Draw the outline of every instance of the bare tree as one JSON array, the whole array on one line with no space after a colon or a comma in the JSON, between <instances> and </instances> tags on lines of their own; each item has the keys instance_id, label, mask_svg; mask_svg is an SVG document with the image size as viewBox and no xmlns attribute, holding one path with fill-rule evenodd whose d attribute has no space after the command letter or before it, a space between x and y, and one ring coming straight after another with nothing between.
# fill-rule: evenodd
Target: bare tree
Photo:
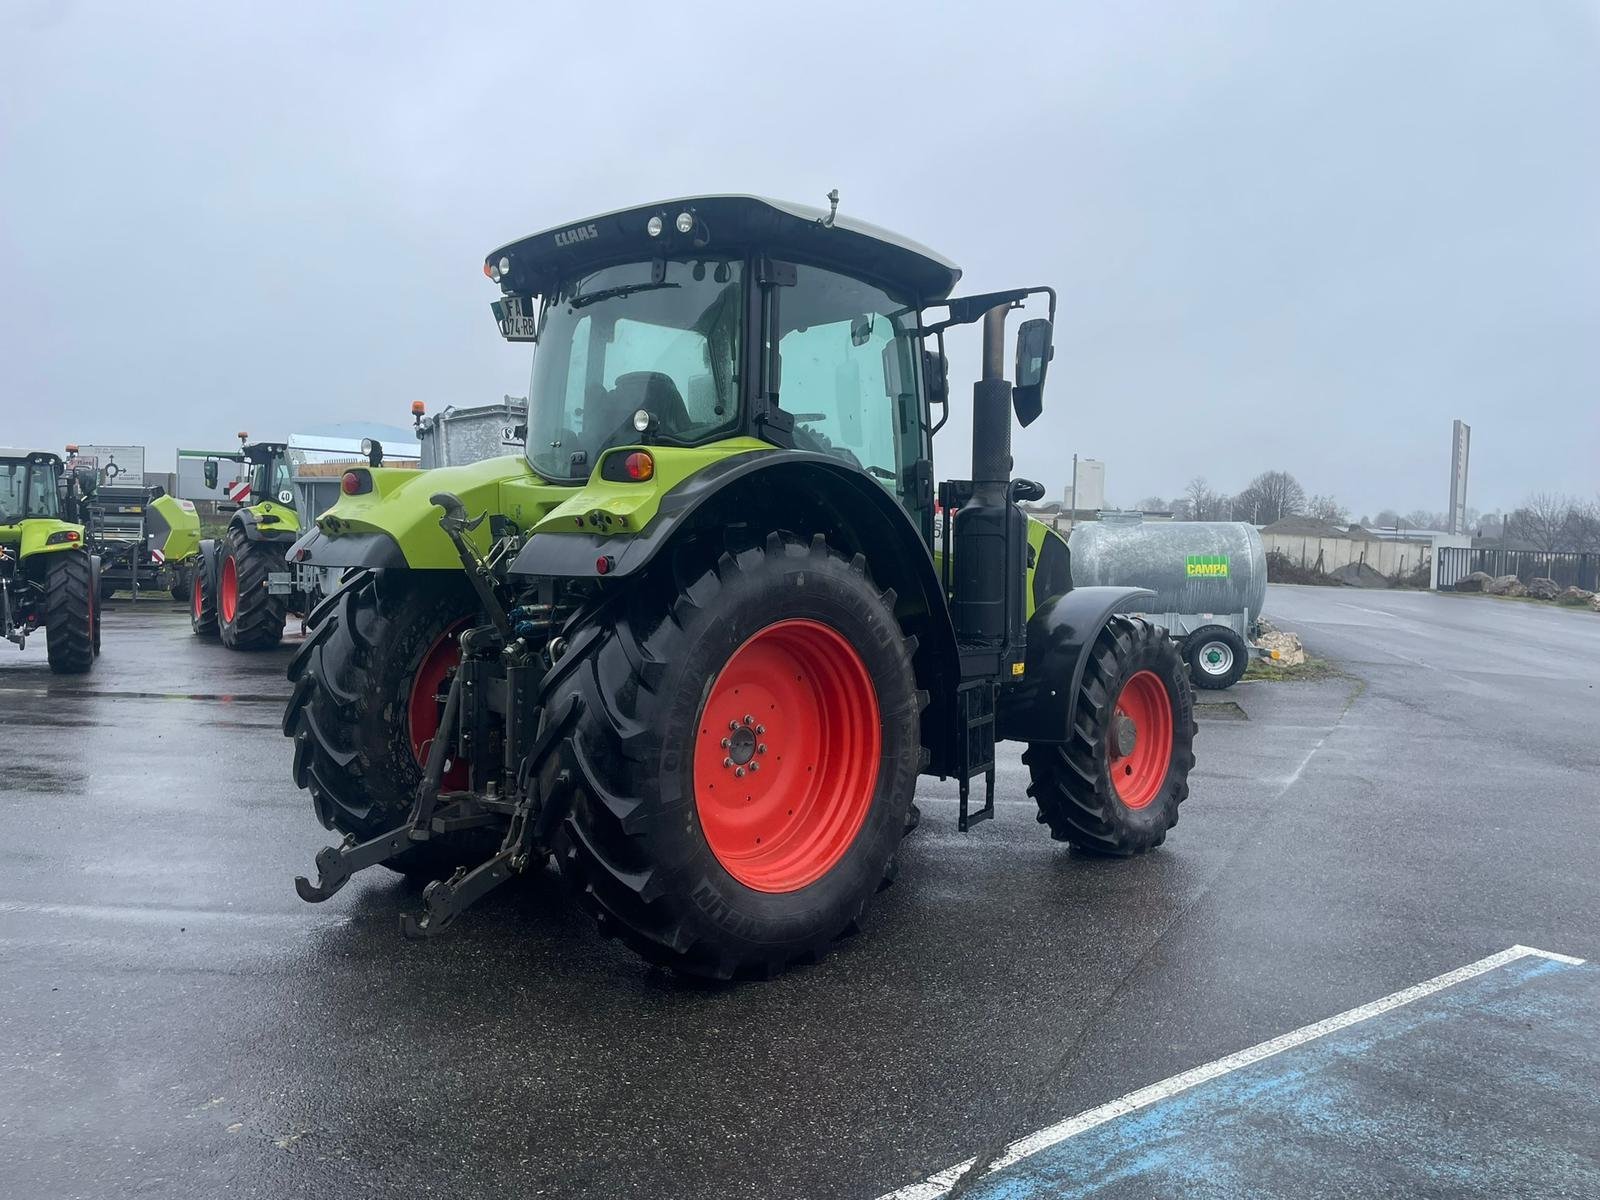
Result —
<instances>
[{"instance_id":1,"label":"bare tree","mask_svg":"<svg viewBox=\"0 0 1600 1200\"><path fill-rule=\"evenodd\" d=\"M1135 506L1140 512L1163 512L1168 511L1167 501L1161 497L1152 495L1141 499Z\"/></svg>"},{"instance_id":2,"label":"bare tree","mask_svg":"<svg viewBox=\"0 0 1600 1200\"><path fill-rule=\"evenodd\" d=\"M1311 497L1306 504L1306 515L1337 524L1347 524L1349 520L1349 511L1330 495L1320 494Z\"/></svg>"},{"instance_id":3,"label":"bare tree","mask_svg":"<svg viewBox=\"0 0 1600 1200\"><path fill-rule=\"evenodd\" d=\"M1417 509L1410 512L1404 519L1406 525L1413 529L1439 529L1443 528L1444 523L1439 520L1439 516L1426 510Z\"/></svg>"},{"instance_id":4,"label":"bare tree","mask_svg":"<svg viewBox=\"0 0 1600 1200\"><path fill-rule=\"evenodd\" d=\"M1574 511L1577 506L1572 498L1556 493L1539 492L1529 496L1522 505L1507 516L1505 526L1507 536L1524 540L1537 549L1548 552L1566 548L1574 535L1573 522Z\"/></svg>"},{"instance_id":5,"label":"bare tree","mask_svg":"<svg viewBox=\"0 0 1600 1200\"><path fill-rule=\"evenodd\" d=\"M1600 496L1593 502L1574 502L1569 519L1568 540L1572 549L1584 552L1600 552Z\"/></svg>"},{"instance_id":6,"label":"bare tree","mask_svg":"<svg viewBox=\"0 0 1600 1200\"><path fill-rule=\"evenodd\" d=\"M1293 476L1284 471L1268 471L1257 475L1245 489L1235 498L1233 506L1234 520L1245 520L1258 525L1270 524L1284 517L1300 514L1305 510L1306 497L1303 489Z\"/></svg>"},{"instance_id":7,"label":"bare tree","mask_svg":"<svg viewBox=\"0 0 1600 1200\"><path fill-rule=\"evenodd\" d=\"M1186 486L1184 496L1190 519L1197 521L1208 521L1220 519L1223 515L1224 498L1211 489L1203 476L1195 476Z\"/></svg>"}]
</instances>

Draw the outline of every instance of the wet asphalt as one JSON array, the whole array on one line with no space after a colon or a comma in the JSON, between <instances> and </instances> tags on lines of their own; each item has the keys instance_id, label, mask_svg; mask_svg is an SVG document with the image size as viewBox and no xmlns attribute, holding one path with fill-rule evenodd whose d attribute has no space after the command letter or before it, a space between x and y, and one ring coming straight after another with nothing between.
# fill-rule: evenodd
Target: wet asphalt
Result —
<instances>
[{"instance_id":1,"label":"wet asphalt","mask_svg":"<svg viewBox=\"0 0 1600 1200\"><path fill-rule=\"evenodd\" d=\"M419 896L398 878L373 870L322 907L302 904L290 885L328 838L289 779L290 746L278 731L289 650L244 656L192 639L184 612L161 602L113 602L105 612L104 655L87 679L52 678L41 644L0 658L0 1196L298 1196L871 1197L1128 1091L1517 944L1600 958L1600 616L1487 598L1273 587L1267 612L1336 668L1315 682L1247 683L1205 698L1192 795L1166 847L1136 862L1099 862L1052 843L1035 820L1016 753L1003 753L997 820L957 834L953 785L925 780L898 882L878 898L862 931L821 964L766 983L714 987L676 981L599 937L546 876L493 896L435 944L406 944L396 920ZM1547 1120L1579 1146L1600 1146L1593 1078L1587 1103L1552 1103ZM1259 1191L1317 1195L1320 1175L1289 1146ZM1428 1061L1427 1072L1470 1072L1470 1050ZM1149 1182L1122 1173L1102 1194L1149 1195ZM1403 1137L1426 1146L1426 1123Z\"/></svg>"}]
</instances>

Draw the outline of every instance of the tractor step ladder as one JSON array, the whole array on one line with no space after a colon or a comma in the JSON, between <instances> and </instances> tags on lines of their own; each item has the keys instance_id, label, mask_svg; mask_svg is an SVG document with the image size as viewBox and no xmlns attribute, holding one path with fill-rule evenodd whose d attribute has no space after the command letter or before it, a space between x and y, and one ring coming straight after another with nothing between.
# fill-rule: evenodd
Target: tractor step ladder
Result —
<instances>
[{"instance_id":1,"label":"tractor step ladder","mask_svg":"<svg viewBox=\"0 0 1600 1200\"><path fill-rule=\"evenodd\" d=\"M962 683L957 692L959 727L957 774L959 793L958 829L962 832L994 816L995 754L995 719L998 688L992 680L984 679ZM970 806L970 780L980 772L984 777L984 805L974 811Z\"/></svg>"}]
</instances>

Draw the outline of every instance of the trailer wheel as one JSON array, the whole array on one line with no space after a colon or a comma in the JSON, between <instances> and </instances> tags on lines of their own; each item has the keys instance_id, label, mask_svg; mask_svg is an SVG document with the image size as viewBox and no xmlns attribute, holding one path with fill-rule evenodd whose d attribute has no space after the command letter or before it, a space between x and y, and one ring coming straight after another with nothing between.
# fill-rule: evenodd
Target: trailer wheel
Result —
<instances>
[{"instance_id":1,"label":"trailer wheel","mask_svg":"<svg viewBox=\"0 0 1600 1200\"><path fill-rule=\"evenodd\" d=\"M216 579L214 552L208 543L202 549L192 571L192 584L189 598L192 630L196 635L209 638L218 636L218 617L215 591Z\"/></svg>"},{"instance_id":2,"label":"trailer wheel","mask_svg":"<svg viewBox=\"0 0 1600 1200\"><path fill-rule=\"evenodd\" d=\"M1138 618L1112 616L1091 648L1074 707L1069 742L1030 744L1023 757L1033 779L1029 791L1039 806L1039 821L1049 827L1052 837L1093 853L1115 856L1137 855L1162 844L1188 794L1187 777L1194 764L1193 741L1196 732L1192 693L1177 648L1164 631Z\"/></svg>"},{"instance_id":3,"label":"trailer wheel","mask_svg":"<svg viewBox=\"0 0 1600 1200\"><path fill-rule=\"evenodd\" d=\"M65 674L77 674L89 671L93 664L98 616L93 565L88 554L76 550L53 555L48 566L45 619L48 663L53 672Z\"/></svg>"},{"instance_id":4,"label":"trailer wheel","mask_svg":"<svg viewBox=\"0 0 1600 1200\"><path fill-rule=\"evenodd\" d=\"M190 600L193 587L193 569L189 566L181 564L171 568L171 582L170 593L173 599L180 602L184 602Z\"/></svg>"},{"instance_id":5,"label":"trailer wheel","mask_svg":"<svg viewBox=\"0 0 1600 1200\"><path fill-rule=\"evenodd\" d=\"M1242 677L1248 665L1248 648L1243 640L1234 630L1221 626L1200 628L1184 640L1184 656L1190 667L1191 680L1196 687L1212 690L1221 690L1230 687Z\"/></svg>"},{"instance_id":6,"label":"trailer wheel","mask_svg":"<svg viewBox=\"0 0 1600 1200\"><path fill-rule=\"evenodd\" d=\"M818 536L808 545L773 534L764 546L726 555L683 587L661 575L642 581L584 651L571 676L584 700L573 738L579 768L576 795L555 842L558 864L575 895L602 925L647 959L688 974L721 978L769 975L795 961L813 961L852 928L885 878L904 832L921 760L919 701L908 642L894 616L894 597L871 584L862 556L847 562Z\"/></svg>"},{"instance_id":7,"label":"trailer wheel","mask_svg":"<svg viewBox=\"0 0 1600 1200\"><path fill-rule=\"evenodd\" d=\"M460 657L454 638L478 609L469 581L459 572L394 570L356 575L319 606L310 634L289 664L288 675L294 686L284 714L283 732L294 740L293 776L297 785L310 791L315 814L325 827L366 840L397 826L408 817L429 745L439 726L446 675ZM437 876L474 856L480 861L494 850L474 840L459 838L414 849L387 864L403 874ZM465 769L452 767L442 782L446 788L466 786Z\"/></svg>"},{"instance_id":8,"label":"trailer wheel","mask_svg":"<svg viewBox=\"0 0 1600 1200\"><path fill-rule=\"evenodd\" d=\"M285 569L283 549L278 543L249 540L238 526L230 526L223 543L218 580L217 610L219 631L223 644L231 649L248 651L274 648L280 643L286 616L284 598L268 592L268 573Z\"/></svg>"}]
</instances>

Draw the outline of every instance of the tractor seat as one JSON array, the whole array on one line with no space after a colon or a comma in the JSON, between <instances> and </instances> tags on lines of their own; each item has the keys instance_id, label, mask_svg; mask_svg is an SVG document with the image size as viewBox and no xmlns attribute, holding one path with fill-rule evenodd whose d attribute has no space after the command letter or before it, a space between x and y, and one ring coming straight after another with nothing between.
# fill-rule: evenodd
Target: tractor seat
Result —
<instances>
[{"instance_id":1,"label":"tractor seat","mask_svg":"<svg viewBox=\"0 0 1600 1200\"><path fill-rule=\"evenodd\" d=\"M662 372L652 371L637 371L618 375L606 405L610 411L618 414L623 422L631 421L632 414L639 409L645 409L657 418L661 430L680 435L690 424L684 401L672 377Z\"/></svg>"}]
</instances>

